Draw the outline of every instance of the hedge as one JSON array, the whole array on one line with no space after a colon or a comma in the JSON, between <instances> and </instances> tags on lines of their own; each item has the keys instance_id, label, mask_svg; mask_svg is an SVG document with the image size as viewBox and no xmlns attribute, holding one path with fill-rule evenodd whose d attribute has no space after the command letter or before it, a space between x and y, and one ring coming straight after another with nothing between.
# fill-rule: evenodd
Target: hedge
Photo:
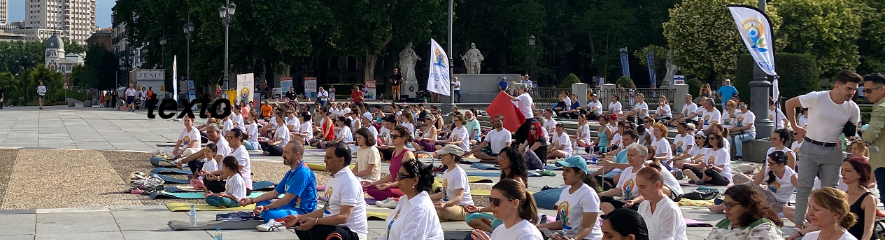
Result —
<instances>
[{"instance_id":1,"label":"hedge","mask_svg":"<svg viewBox=\"0 0 885 240\"><path fill-rule=\"evenodd\" d=\"M563 81L560 85L559 87L562 88L571 88L573 84L577 83L581 83L580 79L573 73L570 73Z\"/></svg>"},{"instance_id":2,"label":"hedge","mask_svg":"<svg viewBox=\"0 0 885 240\"><path fill-rule=\"evenodd\" d=\"M818 67L814 56L806 54L802 54L780 53L775 55L776 70L779 76L779 84L780 96L785 99L789 99L813 91L820 91ZM749 84L752 80L755 62L749 54L742 54L738 59L733 84L740 93L739 96L741 100L749 101L750 95L750 88ZM768 77L770 82L772 77Z\"/></svg>"}]
</instances>

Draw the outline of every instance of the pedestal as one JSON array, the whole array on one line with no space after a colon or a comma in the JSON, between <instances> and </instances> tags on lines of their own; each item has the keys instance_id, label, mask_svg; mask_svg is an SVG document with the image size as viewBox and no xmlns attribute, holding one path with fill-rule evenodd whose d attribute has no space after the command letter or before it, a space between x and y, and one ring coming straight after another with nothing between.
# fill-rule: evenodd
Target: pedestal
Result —
<instances>
[{"instance_id":1,"label":"pedestal","mask_svg":"<svg viewBox=\"0 0 885 240\"><path fill-rule=\"evenodd\" d=\"M418 81L407 81L403 83L401 87L401 95L408 95L408 98L413 98L417 97L417 92L421 90L417 82Z\"/></svg>"},{"instance_id":2,"label":"pedestal","mask_svg":"<svg viewBox=\"0 0 885 240\"><path fill-rule=\"evenodd\" d=\"M769 119L767 114L770 95L770 88L772 84L767 81L767 75L758 66L754 64L754 78L749 84L751 88L750 109L756 116L756 120L754 123L756 130L756 139L762 139L770 137L775 128L774 123Z\"/></svg>"},{"instance_id":3,"label":"pedestal","mask_svg":"<svg viewBox=\"0 0 885 240\"><path fill-rule=\"evenodd\" d=\"M572 93L576 93L578 102L583 103L580 105L585 105L587 102L587 94L588 84L582 83L574 83L576 84L572 84L571 89L572 87Z\"/></svg>"}]
</instances>

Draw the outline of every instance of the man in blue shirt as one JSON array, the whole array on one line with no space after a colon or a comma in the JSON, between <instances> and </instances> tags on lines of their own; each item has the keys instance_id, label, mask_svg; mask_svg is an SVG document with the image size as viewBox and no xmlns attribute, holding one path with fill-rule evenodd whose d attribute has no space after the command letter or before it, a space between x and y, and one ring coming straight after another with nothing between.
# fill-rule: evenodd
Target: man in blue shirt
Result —
<instances>
[{"instance_id":1,"label":"man in blue shirt","mask_svg":"<svg viewBox=\"0 0 885 240\"><path fill-rule=\"evenodd\" d=\"M501 91L505 91L506 93L508 86L508 84L506 80L506 76L503 76L501 80L501 82L499 82L499 87Z\"/></svg>"},{"instance_id":2,"label":"man in blue shirt","mask_svg":"<svg viewBox=\"0 0 885 240\"><path fill-rule=\"evenodd\" d=\"M302 161L304 150L302 143L295 141L291 141L285 146L283 152L284 164L291 168L273 191L265 193L255 198L245 198L240 200L240 205L244 206L255 203L256 205L254 212L260 215L266 223L270 220L284 218L289 215L300 215L309 213L317 209L317 193L315 175ZM281 194L285 194L283 197L275 201L271 201Z\"/></svg>"},{"instance_id":3,"label":"man in blue shirt","mask_svg":"<svg viewBox=\"0 0 885 240\"><path fill-rule=\"evenodd\" d=\"M605 190L615 186L614 177L626 168L630 166L627 157L627 149L620 149L615 152L604 153L599 157L603 159L600 163L603 165L603 169L596 171L590 175L597 178L597 181L603 184ZM622 138L622 142L625 147L633 143L635 143L638 138L638 134L633 130L625 130Z\"/></svg>"},{"instance_id":4,"label":"man in blue shirt","mask_svg":"<svg viewBox=\"0 0 885 240\"><path fill-rule=\"evenodd\" d=\"M722 108L724 111L726 104L726 102L734 97L738 96L738 91L731 84L730 79L726 79L725 81L725 85L721 86L717 91L717 93L719 97L722 104Z\"/></svg>"}]
</instances>

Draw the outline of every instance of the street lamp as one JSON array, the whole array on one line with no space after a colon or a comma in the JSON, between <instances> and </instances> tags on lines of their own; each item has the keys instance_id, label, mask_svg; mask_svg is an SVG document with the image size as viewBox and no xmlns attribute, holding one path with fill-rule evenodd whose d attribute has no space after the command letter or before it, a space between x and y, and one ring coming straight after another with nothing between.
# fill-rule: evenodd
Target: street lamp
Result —
<instances>
[{"instance_id":1,"label":"street lamp","mask_svg":"<svg viewBox=\"0 0 885 240\"><path fill-rule=\"evenodd\" d=\"M225 46L224 69L224 89L228 89L229 81L229 68L228 59L229 37L229 24L230 26L232 16L235 14L236 5L228 0L226 6L222 6L218 9L220 18L222 18L225 29Z\"/></svg>"},{"instance_id":2,"label":"street lamp","mask_svg":"<svg viewBox=\"0 0 885 240\"><path fill-rule=\"evenodd\" d=\"M194 25L189 19L189 22L183 26L184 33L186 34L187 46L187 80L191 80L190 77L190 66L189 62L190 54L190 47L189 49L190 44L191 34L193 33L194 29Z\"/></svg>"},{"instance_id":3,"label":"street lamp","mask_svg":"<svg viewBox=\"0 0 885 240\"><path fill-rule=\"evenodd\" d=\"M530 56L531 60L531 67L529 81L534 75L533 76L534 58L534 50L536 43L536 37L533 35L531 35L528 39L528 43L531 48L531 52Z\"/></svg>"},{"instance_id":4,"label":"street lamp","mask_svg":"<svg viewBox=\"0 0 885 240\"><path fill-rule=\"evenodd\" d=\"M165 46L167 42L167 40L165 36L163 36L159 41L160 44L162 49L162 63L164 69L165 67Z\"/></svg>"}]
</instances>

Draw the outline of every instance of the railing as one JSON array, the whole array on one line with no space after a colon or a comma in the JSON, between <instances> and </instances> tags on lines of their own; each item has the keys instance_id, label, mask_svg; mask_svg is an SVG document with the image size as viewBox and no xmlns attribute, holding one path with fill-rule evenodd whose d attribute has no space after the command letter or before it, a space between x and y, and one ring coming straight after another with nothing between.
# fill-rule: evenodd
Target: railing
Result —
<instances>
[{"instance_id":1,"label":"railing","mask_svg":"<svg viewBox=\"0 0 885 240\"><path fill-rule=\"evenodd\" d=\"M612 89L590 88L599 98L599 100L606 110L612 95L616 95L620 97L620 101L624 110L628 110L632 108L635 103L635 96L641 93L645 97L645 101L648 105L650 110L654 110L659 106L658 99L659 96L665 96L672 106L675 96L675 89L657 88L659 89L643 88L638 88L634 90L632 94L626 89ZM539 87L533 89L533 100L537 109L542 109L551 108L560 101L558 97L564 90L570 96L572 93L570 88L561 88ZM581 105L583 106L587 103L582 101ZM587 94L585 93L576 93L579 94Z\"/></svg>"}]
</instances>

